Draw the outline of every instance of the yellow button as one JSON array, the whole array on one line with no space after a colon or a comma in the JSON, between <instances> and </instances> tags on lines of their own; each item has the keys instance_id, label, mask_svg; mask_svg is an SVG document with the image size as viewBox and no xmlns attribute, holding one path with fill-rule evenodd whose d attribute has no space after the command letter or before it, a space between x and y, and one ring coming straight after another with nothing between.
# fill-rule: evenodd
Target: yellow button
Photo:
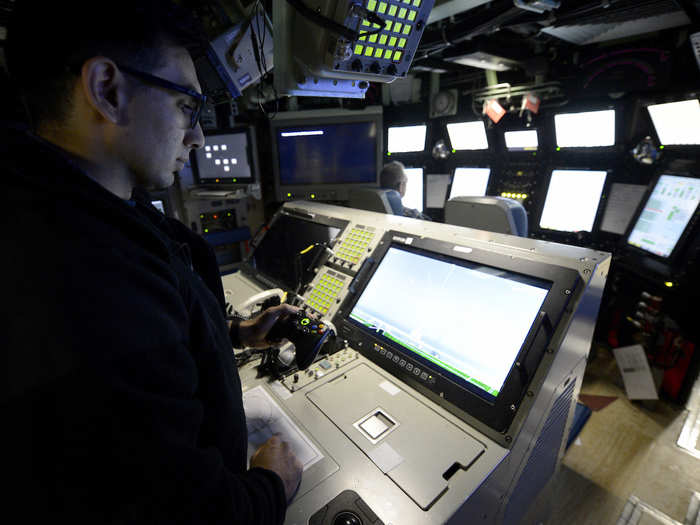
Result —
<instances>
[{"instance_id":1,"label":"yellow button","mask_svg":"<svg viewBox=\"0 0 700 525\"><path fill-rule=\"evenodd\" d=\"M411 28L412 26L408 24L406 24L403 29L403 34L405 35L409 35L411 31Z\"/></svg>"},{"instance_id":2,"label":"yellow button","mask_svg":"<svg viewBox=\"0 0 700 525\"><path fill-rule=\"evenodd\" d=\"M371 11L374 11L377 4L377 1L375 0L368 0L367 5L367 9Z\"/></svg>"},{"instance_id":3,"label":"yellow button","mask_svg":"<svg viewBox=\"0 0 700 525\"><path fill-rule=\"evenodd\" d=\"M378 35L374 34L370 36L369 39L370 42L375 43L377 42L377 36Z\"/></svg>"},{"instance_id":4,"label":"yellow button","mask_svg":"<svg viewBox=\"0 0 700 525\"><path fill-rule=\"evenodd\" d=\"M402 54L402 52L401 51L397 51L394 53L394 57L393 60L396 61L400 61Z\"/></svg>"},{"instance_id":5,"label":"yellow button","mask_svg":"<svg viewBox=\"0 0 700 525\"><path fill-rule=\"evenodd\" d=\"M398 18L400 18L402 19L406 17L407 9L405 8L400 8L398 12Z\"/></svg>"},{"instance_id":6,"label":"yellow button","mask_svg":"<svg viewBox=\"0 0 700 525\"><path fill-rule=\"evenodd\" d=\"M362 23L363 26L370 26L370 22L366 20L363 20Z\"/></svg>"},{"instance_id":7,"label":"yellow button","mask_svg":"<svg viewBox=\"0 0 700 525\"><path fill-rule=\"evenodd\" d=\"M392 54L392 50L390 49L386 49L384 55L384 59L391 59Z\"/></svg>"},{"instance_id":8,"label":"yellow button","mask_svg":"<svg viewBox=\"0 0 700 525\"><path fill-rule=\"evenodd\" d=\"M374 49L373 47L367 46L365 49L365 56L372 56Z\"/></svg>"},{"instance_id":9,"label":"yellow button","mask_svg":"<svg viewBox=\"0 0 700 525\"><path fill-rule=\"evenodd\" d=\"M359 55L361 55L363 51L364 47L364 46L358 44L358 45L355 46L354 54Z\"/></svg>"},{"instance_id":10,"label":"yellow button","mask_svg":"<svg viewBox=\"0 0 700 525\"><path fill-rule=\"evenodd\" d=\"M420 7L421 4L421 0L413 0L413 6L418 7Z\"/></svg>"},{"instance_id":11,"label":"yellow button","mask_svg":"<svg viewBox=\"0 0 700 525\"><path fill-rule=\"evenodd\" d=\"M386 34L382 34L379 38L379 42L381 45L385 45L388 37Z\"/></svg>"},{"instance_id":12,"label":"yellow button","mask_svg":"<svg viewBox=\"0 0 700 525\"><path fill-rule=\"evenodd\" d=\"M389 8L389 13L387 13L391 16L395 16L398 8L394 5L391 5Z\"/></svg>"},{"instance_id":13,"label":"yellow button","mask_svg":"<svg viewBox=\"0 0 700 525\"><path fill-rule=\"evenodd\" d=\"M404 48L407 41L405 38L401 38L399 41L398 46L400 48Z\"/></svg>"},{"instance_id":14,"label":"yellow button","mask_svg":"<svg viewBox=\"0 0 700 525\"><path fill-rule=\"evenodd\" d=\"M415 11L409 11L408 16L408 20L410 21L414 21L416 18L417 12Z\"/></svg>"},{"instance_id":15,"label":"yellow button","mask_svg":"<svg viewBox=\"0 0 700 525\"><path fill-rule=\"evenodd\" d=\"M392 36L389 40L389 45L390 47L394 47L395 46L397 41L397 37Z\"/></svg>"},{"instance_id":16,"label":"yellow button","mask_svg":"<svg viewBox=\"0 0 700 525\"><path fill-rule=\"evenodd\" d=\"M383 14L386 12L387 4L386 2L381 2L379 3L379 7L377 10L378 13Z\"/></svg>"},{"instance_id":17,"label":"yellow button","mask_svg":"<svg viewBox=\"0 0 700 525\"><path fill-rule=\"evenodd\" d=\"M379 58L382 56L383 50L380 48L378 48L375 50L374 57Z\"/></svg>"},{"instance_id":18,"label":"yellow button","mask_svg":"<svg viewBox=\"0 0 700 525\"><path fill-rule=\"evenodd\" d=\"M397 22L394 23L393 31L397 33L400 33L404 24Z\"/></svg>"},{"instance_id":19,"label":"yellow button","mask_svg":"<svg viewBox=\"0 0 700 525\"><path fill-rule=\"evenodd\" d=\"M392 22L391 20L385 20L385 30L389 31L391 30Z\"/></svg>"}]
</instances>

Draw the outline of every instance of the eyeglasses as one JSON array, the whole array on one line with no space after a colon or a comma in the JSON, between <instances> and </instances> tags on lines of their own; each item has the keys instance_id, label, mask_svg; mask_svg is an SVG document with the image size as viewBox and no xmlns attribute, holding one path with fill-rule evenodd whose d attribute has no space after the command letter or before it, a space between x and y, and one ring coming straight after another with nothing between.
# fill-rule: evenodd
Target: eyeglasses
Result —
<instances>
[{"instance_id":1,"label":"eyeglasses","mask_svg":"<svg viewBox=\"0 0 700 525\"><path fill-rule=\"evenodd\" d=\"M207 96L190 89L184 86L177 84L165 79L118 64L120 70L151 84L188 95L196 101L196 106L191 114L191 129L195 128L199 120L203 107L207 100Z\"/></svg>"}]
</instances>

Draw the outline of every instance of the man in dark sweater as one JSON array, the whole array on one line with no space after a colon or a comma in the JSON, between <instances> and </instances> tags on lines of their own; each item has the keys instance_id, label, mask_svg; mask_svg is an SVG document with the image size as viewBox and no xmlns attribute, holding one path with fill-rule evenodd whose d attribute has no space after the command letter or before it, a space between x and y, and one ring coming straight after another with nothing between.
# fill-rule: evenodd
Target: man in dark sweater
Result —
<instances>
[{"instance_id":1,"label":"man in dark sweater","mask_svg":"<svg viewBox=\"0 0 700 525\"><path fill-rule=\"evenodd\" d=\"M187 16L169 3L128 0L98 11L93 2L74 1L52 3L19 1L8 30L7 63L33 121L30 130L2 130L4 276L1 344L8 372L2 405L2 469L9 491L4 490L3 513L25 523L40 523L41 518L70 523L283 523L286 506L300 483L301 464L277 436L263 445L246 465L247 436L240 384L232 346L264 346L266 334L279 317L294 312L287 304L269 310L257 319L227 326L223 291L212 251L200 237L152 208L140 188L167 188L192 150L205 144L198 117L203 101L189 49L192 33Z\"/></svg>"}]
</instances>

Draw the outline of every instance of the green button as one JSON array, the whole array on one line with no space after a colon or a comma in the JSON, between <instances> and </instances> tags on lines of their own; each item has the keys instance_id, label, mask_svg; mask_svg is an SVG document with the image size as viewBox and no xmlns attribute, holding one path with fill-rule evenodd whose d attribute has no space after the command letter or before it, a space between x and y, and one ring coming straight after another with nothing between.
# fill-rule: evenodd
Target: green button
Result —
<instances>
[{"instance_id":1,"label":"green button","mask_svg":"<svg viewBox=\"0 0 700 525\"><path fill-rule=\"evenodd\" d=\"M406 24L403 29L403 34L405 35L409 35L411 31L411 28L412 26L408 24Z\"/></svg>"},{"instance_id":2,"label":"green button","mask_svg":"<svg viewBox=\"0 0 700 525\"><path fill-rule=\"evenodd\" d=\"M400 33L404 24L397 22L394 23L393 31L397 33Z\"/></svg>"},{"instance_id":3,"label":"green button","mask_svg":"<svg viewBox=\"0 0 700 525\"><path fill-rule=\"evenodd\" d=\"M310 319L306 318L303 318L300 323L300 324L304 326L309 324L310 323Z\"/></svg>"},{"instance_id":4,"label":"green button","mask_svg":"<svg viewBox=\"0 0 700 525\"><path fill-rule=\"evenodd\" d=\"M397 41L397 37L392 36L389 40L389 45L390 47L394 47L395 46Z\"/></svg>"},{"instance_id":5,"label":"green button","mask_svg":"<svg viewBox=\"0 0 700 525\"><path fill-rule=\"evenodd\" d=\"M389 15L394 17L398 9L396 5L391 5L389 8Z\"/></svg>"},{"instance_id":6,"label":"green button","mask_svg":"<svg viewBox=\"0 0 700 525\"><path fill-rule=\"evenodd\" d=\"M374 11L377 4L377 1L375 0L368 0L367 5L367 9L371 11Z\"/></svg>"},{"instance_id":7,"label":"green button","mask_svg":"<svg viewBox=\"0 0 700 525\"><path fill-rule=\"evenodd\" d=\"M387 4L386 2L380 2L379 7L377 11L378 13L383 14L386 12Z\"/></svg>"},{"instance_id":8,"label":"green button","mask_svg":"<svg viewBox=\"0 0 700 525\"><path fill-rule=\"evenodd\" d=\"M407 9L402 7L398 12L398 18L402 19L406 17Z\"/></svg>"},{"instance_id":9,"label":"green button","mask_svg":"<svg viewBox=\"0 0 700 525\"><path fill-rule=\"evenodd\" d=\"M386 34L381 34L379 38L379 42L381 45L385 45L388 37Z\"/></svg>"},{"instance_id":10,"label":"green button","mask_svg":"<svg viewBox=\"0 0 700 525\"><path fill-rule=\"evenodd\" d=\"M401 38L399 41L398 47L400 48L404 48L407 41L405 38Z\"/></svg>"}]
</instances>

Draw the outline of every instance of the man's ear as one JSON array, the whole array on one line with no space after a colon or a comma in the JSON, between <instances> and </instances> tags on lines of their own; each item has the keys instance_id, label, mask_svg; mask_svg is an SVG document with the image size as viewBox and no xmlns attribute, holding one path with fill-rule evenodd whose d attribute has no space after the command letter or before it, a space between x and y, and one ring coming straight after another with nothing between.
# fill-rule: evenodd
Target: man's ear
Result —
<instances>
[{"instance_id":1,"label":"man's ear","mask_svg":"<svg viewBox=\"0 0 700 525\"><path fill-rule=\"evenodd\" d=\"M112 123L117 124L125 118L128 99L125 78L113 61L105 57L93 57L84 63L81 72L81 85L83 93L90 107L102 118Z\"/></svg>"}]
</instances>

